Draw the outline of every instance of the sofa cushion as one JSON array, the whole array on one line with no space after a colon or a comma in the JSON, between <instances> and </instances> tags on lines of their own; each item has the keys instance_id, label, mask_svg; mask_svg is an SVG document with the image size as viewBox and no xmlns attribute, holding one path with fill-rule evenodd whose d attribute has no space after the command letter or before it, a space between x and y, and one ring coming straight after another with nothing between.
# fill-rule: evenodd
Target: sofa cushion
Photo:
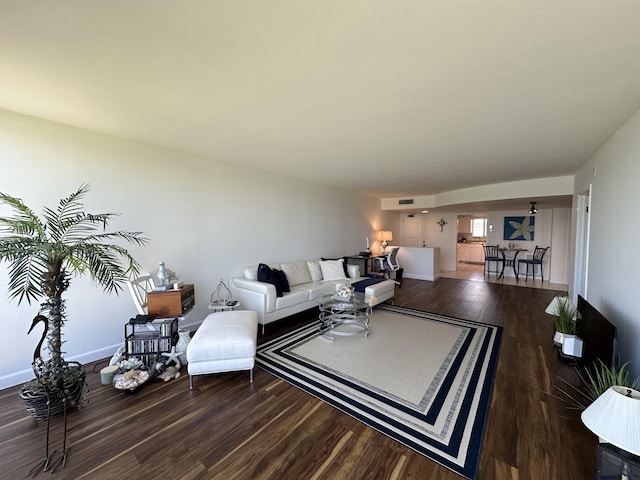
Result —
<instances>
[{"instance_id":1,"label":"sofa cushion","mask_svg":"<svg viewBox=\"0 0 640 480\"><path fill-rule=\"evenodd\" d=\"M343 280L347 279L344 268L344 262L343 258L338 260L329 260L321 261L320 264L323 276L323 280L328 281Z\"/></svg>"},{"instance_id":2,"label":"sofa cushion","mask_svg":"<svg viewBox=\"0 0 640 480\"><path fill-rule=\"evenodd\" d=\"M281 264L281 269L285 274L289 283L290 287L305 283L308 283L312 281L308 266L306 261L299 261L296 262Z\"/></svg>"},{"instance_id":3,"label":"sofa cushion","mask_svg":"<svg viewBox=\"0 0 640 480\"><path fill-rule=\"evenodd\" d=\"M257 280L263 282L273 284L276 290L277 297L282 297L283 295L282 286L278 278L271 268L267 264L259 263L257 271Z\"/></svg>"},{"instance_id":4,"label":"sofa cushion","mask_svg":"<svg viewBox=\"0 0 640 480\"><path fill-rule=\"evenodd\" d=\"M313 282L299 285L294 288L297 290L305 290L308 292L309 300L313 300L318 299L326 295L332 294L336 292L336 282L328 282L320 281L318 282Z\"/></svg>"},{"instance_id":5,"label":"sofa cushion","mask_svg":"<svg viewBox=\"0 0 640 480\"><path fill-rule=\"evenodd\" d=\"M276 299L276 310L279 310L306 302L308 299L308 292L303 290L299 290L293 287L292 291L285 294L281 297Z\"/></svg>"},{"instance_id":6,"label":"sofa cushion","mask_svg":"<svg viewBox=\"0 0 640 480\"><path fill-rule=\"evenodd\" d=\"M308 260L307 263L310 273L312 282L322 281L323 280L322 273L319 262L321 261L317 260Z\"/></svg>"}]
</instances>

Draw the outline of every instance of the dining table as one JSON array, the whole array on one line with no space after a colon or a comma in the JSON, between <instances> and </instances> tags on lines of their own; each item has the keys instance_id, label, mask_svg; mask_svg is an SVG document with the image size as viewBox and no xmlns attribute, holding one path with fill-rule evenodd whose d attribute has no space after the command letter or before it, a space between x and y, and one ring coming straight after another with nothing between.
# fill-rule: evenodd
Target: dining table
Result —
<instances>
[{"instance_id":1,"label":"dining table","mask_svg":"<svg viewBox=\"0 0 640 480\"><path fill-rule=\"evenodd\" d=\"M504 277L504 271L506 266L510 266L513 268L514 274L516 281L518 280L517 259L519 253L528 251L527 249L519 248L498 248L503 258L503 263L501 272L498 277L499 278Z\"/></svg>"}]
</instances>

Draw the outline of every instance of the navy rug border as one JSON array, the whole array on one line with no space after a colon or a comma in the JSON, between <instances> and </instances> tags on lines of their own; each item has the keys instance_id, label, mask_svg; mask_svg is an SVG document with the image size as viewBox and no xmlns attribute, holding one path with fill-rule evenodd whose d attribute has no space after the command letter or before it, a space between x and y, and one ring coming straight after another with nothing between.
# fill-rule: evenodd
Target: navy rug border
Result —
<instances>
[{"instance_id":1,"label":"navy rug border","mask_svg":"<svg viewBox=\"0 0 640 480\"><path fill-rule=\"evenodd\" d=\"M489 411L503 331L503 327L497 325L410 308L382 304L375 308L421 318L426 314L442 322L453 321L457 324L466 323L472 328L483 327L492 333L485 338L482 347L482 357L489 355L486 374L483 379L479 379L482 361L475 364L473 384L477 385L482 382L481 386L467 393L463 401L467 410L474 397L474 393L479 392L480 396L476 415L474 420L465 461L463 466L451 462L434 451L428 449L395 431L391 430L375 419L376 415L385 418L385 422L404 432L403 425L360 405L358 409L366 411L371 417L363 416L356 410L349 407L350 399L325 385L309 379L298 373L261 355L262 351L290 336L294 336L307 329L311 329L307 336L317 335L317 331L313 330L315 323L306 324L296 329L289 331L258 346L256 358L256 363L267 372L306 392L426 457L440 464L457 474L469 479L476 479L483 438ZM443 452L451 454L443 444L422 436L422 441ZM449 447L455 449L459 446L464 430L456 425L457 438L452 438ZM356 388L375 397L367 388ZM461 416L456 422L463 424L467 417ZM279 354L285 356L282 351L287 346L282 346L277 349ZM308 385L298 381L296 377L304 378ZM325 391L338 398L337 401L325 394ZM324 370L326 376L333 377ZM289 360L298 361L287 356ZM300 342L299 337L294 343ZM416 436L415 431L410 434Z\"/></svg>"}]
</instances>

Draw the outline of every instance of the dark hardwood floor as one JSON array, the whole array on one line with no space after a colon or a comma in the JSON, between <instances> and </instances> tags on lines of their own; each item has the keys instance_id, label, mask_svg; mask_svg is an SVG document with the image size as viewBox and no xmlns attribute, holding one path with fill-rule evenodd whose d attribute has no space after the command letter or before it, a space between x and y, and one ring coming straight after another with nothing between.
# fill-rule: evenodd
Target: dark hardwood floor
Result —
<instances>
[{"instance_id":1,"label":"dark hardwood floor","mask_svg":"<svg viewBox=\"0 0 640 480\"><path fill-rule=\"evenodd\" d=\"M90 393L87 408L69 414L71 452L65 469L54 474L42 473L36 478L81 479L296 479L460 479L457 475L305 393L256 368L253 384L245 372L194 377L194 390L189 390L187 374L170 382L151 382L134 396L100 385L99 370L106 362L87 365ZM570 375L570 368L560 363L552 343L553 325L543 310L558 292L505 285L443 278L433 283L407 279L396 290L395 304L503 326L504 333L477 478L484 480L569 479L583 480L594 477L596 439L580 422L579 415L554 396L555 375ZM16 387L0 391L0 479L23 479L28 469L43 457L46 423L33 420L23 407ZM313 319L313 311L267 327L269 337ZM60 448L62 417L52 421L51 439Z\"/></svg>"}]
</instances>

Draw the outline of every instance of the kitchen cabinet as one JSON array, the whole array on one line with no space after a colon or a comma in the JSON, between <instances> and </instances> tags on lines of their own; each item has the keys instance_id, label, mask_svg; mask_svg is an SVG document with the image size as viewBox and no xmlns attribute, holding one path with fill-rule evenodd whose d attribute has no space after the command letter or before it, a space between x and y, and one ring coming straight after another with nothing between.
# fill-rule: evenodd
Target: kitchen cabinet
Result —
<instances>
[{"instance_id":1,"label":"kitchen cabinet","mask_svg":"<svg viewBox=\"0 0 640 480\"><path fill-rule=\"evenodd\" d=\"M481 264L484 263L484 254L483 245L479 243L457 243L457 259L459 262L472 263L477 263Z\"/></svg>"},{"instance_id":2,"label":"kitchen cabinet","mask_svg":"<svg viewBox=\"0 0 640 480\"><path fill-rule=\"evenodd\" d=\"M480 244L472 244L471 247L469 258L469 262L474 263L484 263L484 250L482 245Z\"/></svg>"},{"instance_id":3,"label":"kitchen cabinet","mask_svg":"<svg viewBox=\"0 0 640 480\"><path fill-rule=\"evenodd\" d=\"M458 216L458 233L461 234L471 234L472 230L471 229L471 216Z\"/></svg>"}]
</instances>

